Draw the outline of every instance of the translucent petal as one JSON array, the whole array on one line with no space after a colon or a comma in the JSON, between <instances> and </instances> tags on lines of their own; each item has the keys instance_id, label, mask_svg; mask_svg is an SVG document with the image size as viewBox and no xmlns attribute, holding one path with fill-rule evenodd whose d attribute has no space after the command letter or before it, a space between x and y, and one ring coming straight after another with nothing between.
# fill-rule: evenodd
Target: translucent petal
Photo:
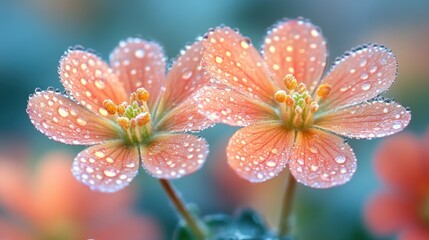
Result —
<instances>
[{"instance_id":1,"label":"translucent petal","mask_svg":"<svg viewBox=\"0 0 429 240\"><path fill-rule=\"evenodd\" d=\"M265 123L242 128L235 133L230 140L227 147L227 156L229 165L242 177L252 182L262 182L274 177L284 169L289 159L290 154L290 150L292 147L295 134L294 131L288 131L279 122L274 122L272 123Z\"/></svg>"},{"instance_id":2,"label":"translucent petal","mask_svg":"<svg viewBox=\"0 0 429 240\"><path fill-rule=\"evenodd\" d=\"M236 90L223 85L212 85L201 89L200 91L195 94L194 99L198 104L197 106L199 109L201 114L205 115L207 118L215 122L219 122L235 126L246 126L263 121L277 120L278 117L275 111L271 106L260 101L249 97L242 94Z\"/></svg>"},{"instance_id":3,"label":"translucent petal","mask_svg":"<svg viewBox=\"0 0 429 240\"><path fill-rule=\"evenodd\" d=\"M356 159L353 151L347 143L344 143L343 139L335 135L316 129L310 129L306 131L298 133L289 165L291 172L298 182L314 188L327 188L343 184L350 180L356 169Z\"/></svg>"},{"instance_id":4,"label":"translucent petal","mask_svg":"<svg viewBox=\"0 0 429 240\"><path fill-rule=\"evenodd\" d=\"M268 71L264 61L257 50L253 46L248 39L228 27L222 27L208 33L207 38L202 42L205 48L203 56L203 64L209 76L238 89L241 93L264 101L265 102L274 104L273 95L277 89L274 82L271 81Z\"/></svg>"},{"instance_id":5,"label":"translucent petal","mask_svg":"<svg viewBox=\"0 0 429 240\"><path fill-rule=\"evenodd\" d=\"M327 54L326 43L324 38L319 28L307 21L299 19L297 20L288 20L282 21L274 26L269 32L265 39L263 47L264 54L264 58L279 86L284 86L283 80L286 74L293 74L298 81L306 84L308 90L311 92L319 81L322 75L326 65Z\"/></svg>"},{"instance_id":6,"label":"translucent petal","mask_svg":"<svg viewBox=\"0 0 429 240\"><path fill-rule=\"evenodd\" d=\"M208 82L209 78L204 76L204 71L200 65L202 56L202 44L200 40L192 45L186 47L186 50L183 50L181 54L174 63L168 74L165 88L167 89L163 95L163 100L162 102L164 107L170 109L173 107L177 106Z\"/></svg>"},{"instance_id":7,"label":"translucent petal","mask_svg":"<svg viewBox=\"0 0 429 240\"><path fill-rule=\"evenodd\" d=\"M366 205L364 214L365 218L366 225L371 229L371 231L378 235L390 235L394 233L398 233L402 231L407 225L411 223L412 217L412 205L399 195L392 193L382 192L378 193L370 198Z\"/></svg>"},{"instance_id":8,"label":"translucent petal","mask_svg":"<svg viewBox=\"0 0 429 240\"><path fill-rule=\"evenodd\" d=\"M365 138L370 139L376 137L382 137L396 133L403 130L408 124L411 118L411 113L399 104L393 102L393 103L375 101L373 102L368 102L329 113L317 120L316 119L315 125L320 128L328 130L347 137L358 138Z\"/></svg>"},{"instance_id":9,"label":"translucent petal","mask_svg":"<svg viewBox=\"0 0 429 240\"><path fill-rule=\"evenodd\" d=\"M173 109L167 113L162 117L155 123L157 124L155 128L159 131L172 132L197 132L212 126L214 125L213 121L212 121L203 114L199 113L199 108L197 107L201 101L197 98L193 96L189 97Z\"/></svg>"},{"instance_id":10,"label":"translucent petal","mask_svg":"<svg viewBox=\"0 0 429 240\"><path fill-rule=\"evenodd\" d=\"M54 140L68 144L79 145L85 145L96 144L106 140L118 138L120 130L112 121L96 115L92 112L83 107L64 95L49 91L46 91L37 93L30 97L27 107L27 112L33 125L41 132Z\"/></svg>"},{"instance_id":11,"label":"translucent petal","mask_svg":"<svg viewBox=\"0 0 429 240\"><path fill-rule=\"evenodd\" d=\"M110 99L118 104L124 101L128 97L126 94L122 84L106 63L97 56L95 54L79 50L72 50L67 52L60 62L59 72L62 84L63 84L66 90L69 90L79 103L95 113L103 115L102 102L107 99Z\"/></svg>"},{"instance_id":12,"label":"translucent petal","mask_svg":"<svg viewBox=\"0 0 429 240\"><path fill-rule=\"evenodd\" d=\"M156 43L137 38L131 38L120 42L118 47L115 48L110 57L110 63L115 73L119 76L120 80L124 83L126 91L129 94L140 87L144 87L150 94L149 103L148 101L149 107L153 107L161 92L161 88L164 84L166 79L165 70L166 69L164 52L161 46Z\"/></svg>"},{"instance_id":13,"label":"translucent petal","mask_svg":"<svg viewBox=\"0 0 429 240\"><path fill-rule=\"evenodd\" d=\"M190 174L198 170L203 164L208 154L208 146L205 140L196 136L187 134L165 134L157 136L151 141L147 147L142 147L142 162L143 166L152 176L157 178L174 179Z\"/></svg>"},{"instance_id":14,"label":"translucent petal","mask_svg":"<svg viewBox=\"0 0 429 240\"><path fill-rule=\"evenodd\" d=\"M353 105L373 98L385 91L391 86L395 79L397 74L397 63L396 58L391 51L381 46L373 45L366 45L355 49L347 53L341 58L335 62L335 64L327 75L321 82L331 84L332 89L327 98L321 101L321 105L330 109L334 109L342 106Z\"/></svg>"},{"instance_id":15,"label":"translucent petal","mask_svg":"<svg viewBox=\"0 0 429 240\"><path fill-rule=\"evenodd\" d=\"M72 172L77 179L94 190L104 192L115 192L127 186L137 174L139 166L138 150L135 146L130 147L123 144L123 141L117 140L90 147L84 150L78 154L73 163Z\"/></svg>"}]
</instances>

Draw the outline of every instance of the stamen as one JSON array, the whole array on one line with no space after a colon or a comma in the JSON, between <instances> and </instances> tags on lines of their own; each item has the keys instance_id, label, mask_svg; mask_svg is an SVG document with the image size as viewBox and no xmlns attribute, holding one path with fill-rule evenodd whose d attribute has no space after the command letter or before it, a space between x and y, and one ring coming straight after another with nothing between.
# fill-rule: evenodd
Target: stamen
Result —
<instances>
[{"instance_id":1,"label":"stamen","mask_svg":"<svg viewBox=\"0 0 429 240\"><path fill-rule=\"evenodd\" d=\"M140 114L136 116L136 119L138 126L143 126L150 122L151 118L149 113L147 112L143 112L145 113L140 113Z\"/></svg>"},{"instance_id":2,"label":"stamen","mask_svg":"<svg viewBox=\"0 0 429 240\"><path fill-rule=\"evenodd\" d=\"M289 95L288 96L284 90L279 90L275 93L274 97L276 101L280 103L284 103L286 99L287 96L291 97Z\"/></svg>"},{"instance_id":3,"label":"stamen","mask_svg":"<svg viewBox=\"0 0 429 240\"><path fill-rule=\"evenodd\" d=\"M306 85L303 83L299 83L299 84L296 89L297 92L301 94L303 94L306 90Z\"/></svg>"},{"instance_id":4,"label":"stamen","mask_svg":"<svg viewBox=\"0 0 429 240\"><path fill-rule=\"evenodd\" d=\"M142 88L138 88L136 91L137 99L141 101L146 102L149 98L149 93L146 89Z\"/></svg>"},{"instance_id":5,"label":"stamen","mask_svg":"<svg viewBox=\"0 0 429 240\"><path fill-rule=\"evenodd\" d=\"M129 129L131 127L131 123L129 119L125 117L118 117L117 121L119 125L120 126L124 129Z\"/></svg>"},{"instance_id":6,"label":"stamen","mask_svg":"<svg viewBox=\"0 0 429 240\"><path fill-rule=\"evenodd\" d=\"M319 104L315 102L311 102L310 106L310 110L312 114L313 113L317 111L318 111L319 107Z\"/></svg>"},{"instance_id":7,"label":"stamen","mask_svg":"<svg viewBox=\"0 0 429 240\"><path fill-rule=\"evenodd\" d=\"M297 85L297 81L295 77L291 74L287 74L284 78L283 80L285 85L286 85L287 89L292 90L294 90L295 89Z\"/></svg>"},{"instance_id":8,"label":"stamen","mask_svg":"<svg viewBox=\"0 0 429 240\"><path fill-rule=\"evenodd\" d=\"M285 101L286 105L290 107L293 107L295 104L295 100L289 95L287 95Z\"/></svg>"},{"instance_id":9,"label":"stamen","mask_svg":"<svg viewBox=\"0 0 429 240\"><path fill-rule=\"evenodd\" d=\"M318 88L316 92L318 97L319 96L321 98L326 98L329 94L332 88L330 84L325 83L323 84L321 84Z\"/></svg>"},{"instance_id":10,"label":"stamen","mask_svg":"<svg viewBox=\"0 0 429 240\"><path fill-rule=\"evenodd\" d=\"M117 110L117 106L114 104L112 100L108 99L108 100L103 101L103 106L109 114L116 114Z\"/></svg>"},{"instance_id":11,"label":"stamen","mask_svg":"<svg viewBox=\"0 0 429 240\"><path fill-rule=\"evenodd\" d=\"M127 103L125 102L123 102L123 103L117 106L117 110L118 114L122 116L125 112L126 107Z\"/></svg>"}]
</instances>

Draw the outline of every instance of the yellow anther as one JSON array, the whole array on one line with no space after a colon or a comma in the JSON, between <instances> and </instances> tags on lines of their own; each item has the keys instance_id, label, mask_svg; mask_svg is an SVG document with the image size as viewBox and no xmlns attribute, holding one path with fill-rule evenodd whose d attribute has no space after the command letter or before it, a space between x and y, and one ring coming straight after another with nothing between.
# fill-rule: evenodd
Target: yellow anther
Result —
<instances>
[{"instance_id":1,"label":"yellow anther","mask_svg":"<svg viewBox=\"0 0 429 240\"><path fill-rule=\"evenodd\" d=\"M129 101L131 105L137 98L137 96L135 92L131 93L129 100Z\"/></svg>"},{"instance_id":2,"label":"yellow anther","mask_svg":"<svg viewBox=\"0 0 429 240\"><path fill-rule=\"evenodd\" d=\"M285 102L287 94L286 93L284 90L279 90L275 93L274 97L277 102L281 103Z\"/></svg>"},{"instance_id":3,"label":"yellow anther","mask_svg":"<svg viewBox=\"0 0 429 240\"><path fill-rule=\"evenodd\" d=\"M285 102L287 106L292 107L294 106L295 102L293 98L289 95L286 95Z\"/></svg>"},{"instance_id":4,"label":"yellow anther","mask_svg":"<svg viewBox=\"0 0 429 240\"><path fill-rule=\"evenodd\" d=\"M117 111L119 115L123 115L125 113L125 109L127 108L125 108L127 104L126 102L123 103L117 106Z\"/></svg>"},{"instance_id":5,"label":"yellow anther","mask_svg":"<svg viewBox=\"0 0 429 240\"><path fill-rule=\"evenodd\" d=\"M317 94L320 98L324 98L328 96L332 88L331 85L330 85L326 83L322 84L321 84L318 88L316 92Z\"/></svg>"},{"instance_id":6,"label":"yellow anther","mask_svg":"<svg viewBox=\"0 0 429 240\"><path fill-rule=\"evenodd\" d=\"M297 81L295 77L291 74L287 74L284 78L284 80L283 78L284 83L289 90L293 90L295 89L297 85Z\"/></svg>"},{"instance_id":7,"label":"yellow anther","mask_svg":"<svg viewBox=\"0 0 429 240\"><path fill-rule=\"evenodd\" d=\"M130 128L131 124L130 120L128 118L124 117L119 117L118 116L117 121L119 125L120 126L124 129L126 129Z\"/></svg>"},{"instance_id":8,"label":"yellow anther","mask_svg":"<svg viewBox=\"0 0 429 240\"><path fill-rule=\"evenodd\" d=\"M142 88L138 88L136 91L137 98L138 100L146 102L149 98L149 93L146 89Z\"/></svg>"},{"instance_id":9,"label":"yellow anther","mask_svg":"<svg viewBox=\"0 0 429 240\"><path fill-rule=\"evenodd\" d=\"M102 106L103 104L103 106L109 114L115 114L117 111L117 107L113 102L112 100L108 99L109 100L104 100Z\"/></svg>"},{"instance_id":10,"label":"yellow anther","mask_svg":"<svg viewBox=\"0 0 429 240\"><path fill-rule=\"evenodd\" d=\"M136 119L139 126L143 126L150 122L151 118L149 113L147 112L143 112L145 113L141 113L136 116Z\"/></svg>"},{"instance_id":11,"label":"yellow anther","mask_svg":"<svg viewBox=\"0 0 429 240\"><path fill-rule=\"evenodd\" d=\"M313 113L317 111L318 111L319 107L318 103L314 102L311 102L310 107L310 111Z\"/></svg>"},{"instance_id":12,"label":"yellow anther","mask_svg":"<svg viewBox=\"0 0 429 240\"><path fill-rule=\"evenodd\" d=\"M303 83L299 83L299 84L296 89L297 92L301 94L305 92L306 90L306 85Z\"/></svg>"}]
</instances>

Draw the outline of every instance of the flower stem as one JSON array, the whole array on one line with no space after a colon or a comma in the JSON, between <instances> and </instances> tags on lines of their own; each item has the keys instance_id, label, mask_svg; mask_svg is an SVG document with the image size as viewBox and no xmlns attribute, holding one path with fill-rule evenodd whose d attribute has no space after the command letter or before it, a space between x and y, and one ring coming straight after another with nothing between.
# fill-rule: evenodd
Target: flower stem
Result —
<instances>
[{"instance_id":1,"label":"flower stem","mask_svg":"<svg viewBox=\"0 0 429 240\"><path fill-rule=\"evenodd\" d=\"M293 201L295 193L296 185L296 181L294 177L289 173L288 180L283 198L283 202L281 216L279 226L278 235L280 238L285 237L291 233L292 228L292 224L291 217Z\"/></svg>"},{"instance_id":2,"label":"flower stem","mask_svg":"<svg viewBox=\"0 0 429 240\"><path fill-rule=\"evenodd\" d=\"M192 233L196 238L200 240L205 239L205 231L204 231L202 226L201 225L201 221L197 220L188 210L185 206L182 199L180 197L177 192L168 180L164 179L159 179L160 182L164 190L167 194L176 209L186 222Z\"/></svg>"}]
</instances>

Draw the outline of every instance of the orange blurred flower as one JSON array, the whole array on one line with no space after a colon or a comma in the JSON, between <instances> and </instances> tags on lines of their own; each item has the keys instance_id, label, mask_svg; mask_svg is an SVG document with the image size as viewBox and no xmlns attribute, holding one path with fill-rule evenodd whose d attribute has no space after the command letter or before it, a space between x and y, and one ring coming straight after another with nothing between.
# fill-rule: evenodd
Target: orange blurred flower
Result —
<instances>
[{"instance_id":1,"label":"orange blurred flower","mask_svg":"<svg viewBox=\"0 0 429 240\"><path fill-rule=\"evenodd\" d=\"M290 171L297 180L305 185L317 188L326 188L342 184L348 181L356 170L356 160L353 151L340 135L345 137L364 138L382 137L400 131L408 125L411 115L405 108L396 103L378 98L371 100L388 89L395 80L397 64L394 54L384 47L375 45L365 45L348 52L341 58L337 59L331 70L321 79L326 63L327 53L325 40L317 27L302 19L281 21L269 31L265 39L262 57L252 45L249 39L227 27L220 27L210 31L203 42L204 48L203 63L209 75L217 80L216 88L203 88L197 96L201 103L197 107L212 120L236 126L245 126L233 135L228 144L227 151L228 163L240 176L252 182L261 182L272 178L277 175L289 164Z\"/></svg>"},{"instance_id":2,"label":"orange blurred flower","mask_svg":"<svg viewBox=\"0 0 429 240\"><path fill-rule=\"evenodd\" d=\"M0 239L11 240L40 239L147 239L161 239L159 227L151 220L145 217L136 215L132 209L133 193L130 188L113 195L108 195L91 191L79 183L71 176L68 162L72 157L64 153L50 153L39 163L35 172L31 172L29 164L25 159L16 159L8 157L3 154L0 157L0 205L5 211L0 216Z\"/></svg>"},{"instance_id":3,"label":"orange blurred flower","mask_svg":"<svg viewBox=\"0 0 429 240\"><path fill-rule=\"evenodd\" d=\"M371 197L366 206L365 215L367 224L374 233L380 235L399 234L399 239L408 240L422 240L429 239L429 130L424 140L422 140L412 134L404 133L400 135L389 139L382 143L375 156L375 172L385 186L378 192Z\"/></svg>"},{"instance_id":4,"label":"orange blurred flower","mask_svg":"<svg viewBox=\"0 0 429 240\"><path fill-rule=\"evenodd\" d=\"M199 131L211 125L211 122L197 112L197 104L191 95L207 81L200 66L201 50L201 42L198 41L184 50L179 58L175 61L167 75L163 50L158 44L135 38L131 38L120 43L110 56L110 66L93 53L76 49L67 51L66 55L61 59L59 70L61 81L65 88L73 96L63 95L52 89L45 91L36 88L36 93L30 97L27 109L31 121L39 131L56 141L77 145L94 145L81 152L75 159L72 170L75 177L92 189L105 192L113 192L123 188L136 176L140 163L148 173L157 178L174 179L192 173L200 168L204 162L208 153L208 147L205 140L194 135L182 133L190 131Z\"/></svg>"}]
</instances>

